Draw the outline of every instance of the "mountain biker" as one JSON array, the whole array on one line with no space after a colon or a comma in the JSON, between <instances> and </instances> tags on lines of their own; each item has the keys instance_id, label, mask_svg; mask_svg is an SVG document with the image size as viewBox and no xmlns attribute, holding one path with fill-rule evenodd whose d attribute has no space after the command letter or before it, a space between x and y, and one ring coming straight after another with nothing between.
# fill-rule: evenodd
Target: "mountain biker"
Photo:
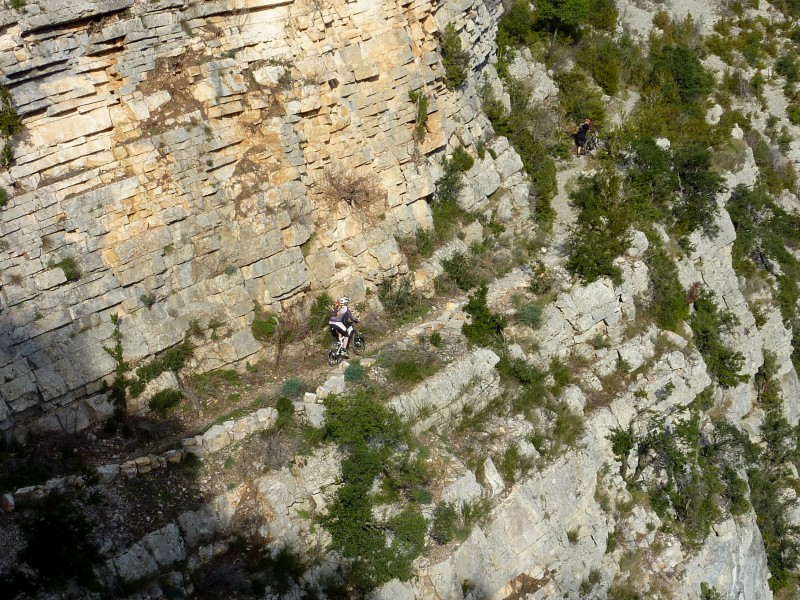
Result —
<instances>
[{"instance_id":1,"label":"mountain biker","mask_svg":"<svg viewBox=\"0 0 800 600\"><path fill-rule=\"evenodd\" d=\"M349 358L348 351L349 342L353 331L352 324L360 322L353 315L349 309L349 297L342 297L336 301L335 305L329 320L329 325L331 333L335 339L341 339L342 343L344 358Z\"/></svg>"},{"instance_id":2,"label":"mountain biker","mask_svg":"<svg viewBox=\"0 0 800 600\"><path fill-rule=\"evenodd\" d=\"M574 136L576 148L576 156L579 156L584 153L584 147L586 143L588 133L591 129L592 123L590 119L586 118L584 122L580 126Z\"/></svg>"}]
</instances>

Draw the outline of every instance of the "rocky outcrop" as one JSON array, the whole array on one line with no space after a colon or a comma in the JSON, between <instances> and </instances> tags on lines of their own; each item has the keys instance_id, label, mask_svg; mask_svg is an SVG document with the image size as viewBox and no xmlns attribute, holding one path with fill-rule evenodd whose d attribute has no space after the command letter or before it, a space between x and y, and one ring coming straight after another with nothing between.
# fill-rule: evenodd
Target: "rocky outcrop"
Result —
<instances>
[{"instance_id":1,"label":"rocky outcrop","mask_svg":"<svg viewBox=\"0 0 800 600\"><path fill-rule=\"evenodd\" d=\"M71 0L4 12L0 46L1 83L7 86L26 127L13 141L16 159L0 176L12 199L0 214L2 288L0 336L0 428L79 429L112 414L102 387L116 365L104 348L111 345L111 315L119 316L125 359L134 365L181 341L190 325L216 323L214 340L198 341L191 368L207 370L270 352L249 331L256 303L275 313L326 290L360 299L385 278L406 270L396 239L432 222L427 201L441 172L438 156L448 148L488 141L490 126L480 110L475 76L459 91L446 90L436 34L449 22L456 26L477 70L493 52L493 28L499 4L475 0L435 6L426 0L379 5L359 1L325 6L306 1L211 2L182 4L123 0L100 4ZM467 176L464 204L505 221L528 213L527 188L518 157L503 138L492 141L495 156L479 160ZM325 191L327 178L352 175L374 182L368 203L356 206ZM419 115L408 94L413 89L429 98L427 115ZM148 409L141 401L128 407L134 412ZM414 132L418 120L424 121L424 135Z\"/></svg>"},{"instance_id":2,"label":"rocky outcrop","mask_svg":"<svg viewBox=\"0 0 800 600\"><path fill-rule=\"evenodd\" d=\"M467 406L475 412L479 412L500 394L499 376L494 368L500 358L489 349L478 349L460 358L407 393L392 400L389 405L407 420L413 423L415 433L427 430L433 425L448 428Z\"/></svg>"}]
</instances>

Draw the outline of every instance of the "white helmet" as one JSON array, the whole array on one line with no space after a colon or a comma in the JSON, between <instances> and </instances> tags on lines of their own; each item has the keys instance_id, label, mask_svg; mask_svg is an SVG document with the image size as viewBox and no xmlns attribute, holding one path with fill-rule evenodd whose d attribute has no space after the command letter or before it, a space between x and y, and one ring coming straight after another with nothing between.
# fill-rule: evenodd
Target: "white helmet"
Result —
<instances>
[{"instance_id":1,"label":"white helmet","mask_svg":"<svg viewBox=\"0 0 800 600\"><path fill-rule=\"evenodd\" d=\"M343 305L345 305L349 304L349 298L344 296L339 299L339 303Z\"/></svg>"}]
</instances>

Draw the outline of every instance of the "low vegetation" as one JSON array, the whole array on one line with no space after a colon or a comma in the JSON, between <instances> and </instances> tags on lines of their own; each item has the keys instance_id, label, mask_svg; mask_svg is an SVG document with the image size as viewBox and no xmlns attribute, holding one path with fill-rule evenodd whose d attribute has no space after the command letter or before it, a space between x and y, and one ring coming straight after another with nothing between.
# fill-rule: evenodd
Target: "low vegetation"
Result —
<instances>
[{"instance_id":1,"label":"low vegetation","mask_svg":"<svg viewBox=\"0 0 800 600\"><path fill-rule=\"evenodd\" d=\"M461 40L453 24L449 22L445 27L441 41L441 46L442 62L445 69L444 83L451 90L459 86L466 80L469 64L470 57L469 53L462 49L462 45Z\"/></svg>"},{"instance_id":2,"label":"low vegetation","mask_svg":"<svg viewBox=\"0 0 800 600\"><path fill-rule=\"evenodd\" d=\"M361 172L339 165L328 165L323 171L315 187L321 195L331 203L344 203L350 207L357 208L366 208L380 200L382 192L375 182L374 174L367 172Z\"/></svg>"},{"instance_id":3,"label":"low vegetation","mask_svg":"<svg viewBox=\"0 0 800 600\"><path fill-rule=\"evenodd\" d=\"M417 492L424 488L430 476L425 463L409 450L415 444L408 429L399 416L366 393L353 397L327 399L325 432L329 440L340 445L346 456L342 465L342 483L329 504L328 514L320 521L331 536L331 547L349 561L346 580L353 590L363 593L394 578L409 580L412 562L423 550L426 528L426 522L415 500ZM389 518L376 518L374 507L392 498L404 498L406 507Z\"/></svg>"}]
</instances>

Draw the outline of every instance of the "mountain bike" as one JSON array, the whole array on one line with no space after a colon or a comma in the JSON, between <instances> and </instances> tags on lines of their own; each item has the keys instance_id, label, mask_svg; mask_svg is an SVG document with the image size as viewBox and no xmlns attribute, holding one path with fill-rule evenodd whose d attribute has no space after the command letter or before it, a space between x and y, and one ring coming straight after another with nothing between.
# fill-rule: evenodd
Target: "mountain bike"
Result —
<instances>
[{"instance_id":1,"label":"mountain bike","mask_svg":"<svg viewBox=\"0 0 800 600\"><path fill-rule=\"evenodd\" d=\"M599 148L605 147L605 142L600 139L598 131L592 129L587 137L586 142L584 146L584 153L587 154L593 153Z\"/></svg>"},{"instance_id":2,"label":"mountain bike","mask_svg":"<svg viewBox=\"0 0 800 600\"><path fill-rule=\"evenodd\" d=\"M327 362L329 366L337 366L344 358L344 352L343 339L340 335L337 340L333 341L326 354ZM354 329L351 335L350 348L356 356L360 356L366 348L366 342L364 334Z\"/></svg>"}]
</instances>

